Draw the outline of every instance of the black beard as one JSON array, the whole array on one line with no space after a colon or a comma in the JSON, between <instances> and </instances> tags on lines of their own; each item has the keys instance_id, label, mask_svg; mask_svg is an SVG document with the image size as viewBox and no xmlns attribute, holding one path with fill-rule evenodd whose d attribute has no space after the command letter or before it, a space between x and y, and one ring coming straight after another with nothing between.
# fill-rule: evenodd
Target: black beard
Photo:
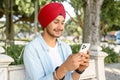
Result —
<instances>
[{"instance_id":1,"label":"black beard","mask_svg":"<svg viewBox=\"0 0 120 80\"><path fill-rule=\"evenodd\" d=\"M59 38L61 36L56 36L50 33L50 32L47 28L46 31L50 36L55 38ZM56 31L55 28L54 31ZM64 30L59 30L62 31Z\"/></svg>"}]
</instances>

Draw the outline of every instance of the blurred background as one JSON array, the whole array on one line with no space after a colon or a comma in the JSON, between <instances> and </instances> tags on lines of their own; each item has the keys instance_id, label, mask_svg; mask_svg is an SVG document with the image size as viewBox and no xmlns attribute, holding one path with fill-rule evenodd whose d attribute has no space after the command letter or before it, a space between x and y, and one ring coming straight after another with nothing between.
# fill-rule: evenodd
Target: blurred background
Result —
<instances>
[{"instance_id":1,"label":"blurred background","mask_svg":"<svg viewBox=\"0 0 120 80\"><path fill-rule=\"evenodd\" d=\"M60 38L64 41L71 45L76 44L81 44L83 39L83 27L84 21L85 11L86 1L84 0L0 0L0 46L1 46L5 49L6 53L6 54L11 53L10 55L14 55L15 56L17 51L17 53L21 52L25 44L30 41L42 31L41 25L38 22L37 17L39 9L44 5L52 1L58 1L62 3L65 7L67 15L65 27L65 30ZM100 14L97 15L100 16L100 21L99 32L100 36L99 41L100 39L101 46L108 47L109 45L110 49L113 49L116 53L120 53L120 0L103 0L103 2L100 10ZM94 28L92 28L92 31L94 31ZM89 28L87 28L85 29L89 30ZM87 11L86 11L87 14L89 12ZM86 32L86 36L88 35ZM11 51L15 51L12 53ZM98 37L96 36L95 36L93 37ZM23 46L22 47L22 48L19 47ZM13 53L15 53L15 55L14 54Z\"/></svg>"}]
</instances>

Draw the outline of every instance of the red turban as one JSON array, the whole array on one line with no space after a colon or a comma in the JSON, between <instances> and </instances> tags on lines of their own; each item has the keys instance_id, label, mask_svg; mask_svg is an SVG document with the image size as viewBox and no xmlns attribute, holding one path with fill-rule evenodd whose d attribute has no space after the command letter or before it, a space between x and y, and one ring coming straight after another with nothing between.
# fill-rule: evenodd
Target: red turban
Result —
<instances>
[{"instance_id":1,"label":"red turban","mask_svg":"<svg viewBox=\"0 0 120 80\"><path fill-rule=\"evenodd\" d=\"M47 25L51 22L59 15L61 15L65 18L66 17L66 13L64 7L61 3L57 2L52 2L46 5L39 11L38 16L38 20L41 25L43 28L47 27Z\"/></svg>"}]
</instances>

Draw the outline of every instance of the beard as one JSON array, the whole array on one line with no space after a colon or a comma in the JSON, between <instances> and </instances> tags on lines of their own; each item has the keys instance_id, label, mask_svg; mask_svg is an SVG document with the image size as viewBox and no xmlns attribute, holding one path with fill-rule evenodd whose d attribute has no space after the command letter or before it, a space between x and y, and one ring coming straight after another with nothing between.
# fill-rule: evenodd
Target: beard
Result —
<instances>
[{"instance_id":1,"label":"beard","mask_svg":"<svg viewBox=\"0 0 120 80\"><path fill-rule=\"evenodd\" d=\"M53 34L49 29L46 29L46 31L48 34L49 35L52 37L57 38L58 38L62 35L62 31L64 30L58 29L53 29ZM58 35L55 33L54 32L59 32L60 30L61 34Z\"/></svg>"}]
</instances>

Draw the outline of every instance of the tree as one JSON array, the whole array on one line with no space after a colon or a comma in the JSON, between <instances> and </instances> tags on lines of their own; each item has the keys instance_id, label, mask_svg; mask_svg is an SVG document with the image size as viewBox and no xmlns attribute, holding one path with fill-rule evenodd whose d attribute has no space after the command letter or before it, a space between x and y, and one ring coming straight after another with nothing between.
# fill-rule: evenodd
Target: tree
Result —
<instances>
[{"instance_id":1,"label":"tree","mask_svg":"<svg viewBox=\"0 0 120 80\"><path fill-rule=\"evenodd\" d=\"M12 10L13 4L13 0L4 0L5 5L5 9L6 21L6 32L5 30L6 34L6 40L8 44L11 44L11 41L13 44L14 38L14 34L13 21L12 17L13 15Z\"/></svg>"},{"instance_id":2,"label":"tree","mask_svg":"<svg viewBox=\"0 0 120 80\"><path fill-rule=\"evenodd\" d=\"M37 18L38 19L37 17L38 13L38 0L35 0L34 5L35 3L35 8L34 19L34 23L35 27L34 25L35 29L35 35L37 35L37 32L38 22Z\"/></svg>"},{"instance_id":3,"label":"tree","mask_svg":"<svg viewBox=\"0 0 120 80\"><path fill-rule=\"evenodd\" d=\"M75 25L79 25L79 27L82 27L83 31L83 42L91 42L91 43L96 45L99 44L99 36L100 20L100 15L101 7L103 0L76 0L78 1L74 0L71 0L67 2L73 7L77 18L76 20L72 18L72 20L77 24ZM94 38L95 37L97 38Z\"/></svg>"},{"instance_id":4,"label":"tree","mask_svg":"<svg viewBox=\"0 0 120 80\"><path fill-rule=\"evenodd\" d=\"M70 19L66 22L65 26L65 30L68 36L72 36L70 35L74 36L78 36L82 35L82 28L77 25L76 24L72 19L71 19ZM76 20L76 16L75 18L72 18L75 20Z\"/></svg>"},{"instance_id":5,"label":"tree","mask_svg":"<svg viewBox=\"0 0 120 80\"><path fill-rule=\"evenodd\" d=\"M96 46L100 45L100 37L99 33L100 29L100 18L101 8L103 1L104 0L86 0L85 9L84 8L85 13L85 17L84 22L85 20L83 30L83 35L84 39L83 37L83 42L91 42L92 45ZM88 33L86 36L85 34L88 32Z\"/></svg>"},{"instance_id":6,"label":"tree","mask_svg":"<svg viewBox=\"0 0 120 80\"><path fill-rule=\"evenodd\" d=\"M83 6L84 2L81 0L64 0L67 2L74 8L75 16L76 14L76 19L72 18L67 11L68 14L71 18L76 24L77 25L82 28L83 26L83 19L84 15Z\"/></svg>"},{"instance_id":7,"label":"tree","mask_svg":"<svg viewBox=\"0 0 120 80\"><path fill-rule=\"evenodd\" d=\"M120 11L120 1L114 0L104 0L101 11L101 33L103 36L107 36L106 35L108 31L116 30L120 30L120 13L119 15Z\"/></svg>"},{"instance_id":8,"label":"tree","mask_svg":"<svg viewBox=\"0 0 120 80\"><path fill-rule=\"evenodd\" d=\"M34 23L35 21L35 27L36 25L35 31L37 31L37 17L36 13L38 13L38 8L36 8L45 4L51 0L39 0L39 3L37 0L33 1L35 0L1 0L0 3L1 4L0 7L0 17L3 17L4 13L6 17L6 22L3 27L2 25L0 28L1 29L5 27L6 27L6 32L5 30L6 36L6 40L9 42L7 43L15 41L14 40L14 31L13 22L14 24L17 23L18 25L18 22L22 21L22 24L26 22ZM33 5L38 4L38 3L40 4L35 6ZM35 8L35 12L34 14L34 10ZM17 17L18 19L15 18ZM35 17L35 19L33 18ZM34 15L35 13L35 16Z\"/></svg>"},{"instance_id":9,"label":"tree","mask_svg":"<svg viewBox=\"0 0 120 80\"><path fill-rule=\"evenodd\" d=\"M101 5L101 9L99 10L102 10L99 15L100 15L100 27L99 25L100 32L99 30L100 34L102 34L104 36L106 35L108 31L115 30L120 30L120 22L119 24L120 20L120 13L119 15L120 11L120 2L116 0L103 0L103 4ZM86 3L90 1L84 0L77 0L79 1L73 0L69 0L69 1L67 0L67 1L74 9L77 19L75 21L75 19L71 17L72 21L74 21L76 24L77 25L81 27L84 25L82 24L86 24L83 26L90 26L89 24L91 23L91 19L90 21L89 18L89 16L93 14L89 14L89 10L90 10L94 11L92 9L88 9L84 10L82 9L87 5L88 7L88 3ZM84 36L87 35L91 34L87 31L90 30L91 27L87 27L90 29L86 29L86 32L85 29L84 30L83 40L85 37L85 39L89 38L87 41L91 40L90 39L90 36ZM95 4L93 2L93 8ZM96 0L93 1L97 2ZM67 13L69 14L68 11ZM86 20L87 20L89 21L85 21ZM83 22L83 18L84 20ZM82 27L84 28L86 27ZM82 14L79 14L80 13ZM94 19L94 16L93 17ZM84 18L85 18L87 19L85 19Z\"/></svg>"}]
</instances>

